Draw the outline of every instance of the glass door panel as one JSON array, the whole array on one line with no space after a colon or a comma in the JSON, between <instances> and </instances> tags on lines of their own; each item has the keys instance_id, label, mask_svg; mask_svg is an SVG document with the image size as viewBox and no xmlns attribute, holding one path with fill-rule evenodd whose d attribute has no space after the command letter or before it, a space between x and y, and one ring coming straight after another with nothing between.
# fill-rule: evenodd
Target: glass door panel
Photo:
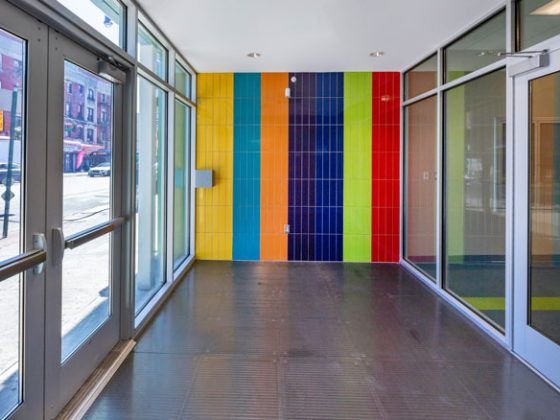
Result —
<instances>
[{"instance_id":1,"label":"glass door panel","mask_svg":"<svg viewBox=\"0 0 560 420\"><path fill-rule=\"evenodd\" d=\"M555 73L530 81L530 92L531 128L530 135L531 158L530 169L530 205L529 209L530 237L529 297L528 301L529 325L560 345L560 73Z\"/></svg>"},{"instance_id":2,"label":"glass door panel","mask_svg":"<svg viewBox=\"0 0 560 420\"><path fill-rule=\"evenodd\" d=\"M63 231L65 235L79 235L111 219L112 149L113 87L112 83L69 61L64 61L64 94L63 181ZM110 242L109 237L96 240L68 253L63 260L61 336L62 343L61 360L65 360L76 349L109 317L110 274L109 270Z\"/></svg>"},{"instance_id":3,"label":"glass door panel","mask_svg":"<svg viewBox=\"0 0 560 420\"><path fill-rule=\"evenodd\" d=\"M22 179L23 164L22 159L22 140L25 136L23 122L25 118L23 105L25 96L26 41L0 28L0 53L2 57L0 61L0 215L0 262L23 253L22 194L23 190ZM22 342L21 338L22 316L22 279L20 274L0 282L0 307L2 313L0 317L0 418L2 418L21 402L22 392L21 374L22 362L21 358Z\"/></svg>"}]
</instances>

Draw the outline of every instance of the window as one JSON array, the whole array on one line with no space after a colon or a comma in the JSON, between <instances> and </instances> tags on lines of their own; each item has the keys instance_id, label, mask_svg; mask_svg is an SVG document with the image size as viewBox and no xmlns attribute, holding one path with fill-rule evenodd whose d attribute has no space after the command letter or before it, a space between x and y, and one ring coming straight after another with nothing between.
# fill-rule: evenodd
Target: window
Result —
<instances>
[{"instance_id":1,"label":"window","mask_svg":"<svg viewBox=\"0 0 560 420\"><path fill-rule=\"evenodd\" d=\"M505 158L506 72L502 69L473 80L445 92L444 97L444 209L445 213L444 238L444 280L445 288L500 329L505 327L504 297L505 293L505 167L503 163Z\"/></svg>"},{"instance_id":2,"label":"window","mask_svg":"<svg viewBox=\"0 0 560 420\"><path fill-rule=\"evenodd\" d=\"M191 91L192 77L190 73L180 64L176 62L175 69L175 86L177 90L187 98L191 99Z\"/></svg>"},{"instance_id":3,"label":"window","mask_svg":"<svg viewBox=\"0 0 560 420\"><path fill-rule=\"evenodd\" d=\"M189 107L176 99L175 104L174 169L174 215L173 226L174 244L173 253L174 269L177 269L185 259L189 256L190 250L190 168L190 122L191 111Z\"/></svg>"},{"instance_id":4,"label":"window","mask_svg":"<svg viewBox=\"0 0 560 420\"><path fill-rule=\"evenodd\" d=\"M87 142L89 143L93 143L94 139L94 129L88 128L87 131Z\"/></svg>"},{"instance_id":5,"label":"window","mask_svg":"<svg viewBox=\"0 0 560 420\"><path fill-rule=\"evenodd\" d=\"M560 34L560 12L558 12L558 1L552 0L521 0L517 2L517 12L519 21L518 30L518 50L524 50L540 42Z\"/></svg>"},{"instance_id":6,"label":"window","mask_svg":"<svg viewBox=\"0 0 560 420\"><path fill-rule=\"evenodd\" d=\"M125 7L117 0L56 0L59 2L116 45L124 48L125 18Z\"/></svg>"},{"instance_id":7,"label":"window","mask_svg":"<svg viewBox=\"0 0 560 420\"><path fill-rule=\"evenodd\" d=\"M448 46L444 49L445 65L445 81L449 82L459 78L502 59L500 54L506 51L506 12L502 11L463 36Z\"/></svg>"},{"instance_id":8,"label":"window","mask_svg":"<svg viewBox=\"0 0 560 420\"><path fill-rule=\"evenodd\" d=\"M139 23L138 26L138 61L162 79L167 80L167 51L161 43L157 41L155 37L149 32L143 24Z\"/></svg>"},{"instance_id":9,"label":"window","mask_svg":"<svg viewBox=\"0 0 560 420\"><path fill-rule=\"evenodd\" d=\"M151 83L142 77L138 77L136 163L136 228L135 261L135 310L137 315L165 283L165 254L164 250L165 238L164 221L166 205L165 147L166 139L166 92Z\"/></svg>"},{"instance_id":10,"label":"window","mask_svg":"<svg viewBox=\"0 0 560 420\"><path fill-rule=\"evenodd\" d=\"M83 109L83 105L81 104L79 104L78 107L78 119L83 119L84 117Z\"/></svg>"},{"instance_id":11,"label":"window","mask_svg":"<svg viewBox=\"0 0 560 420\"><path fill-rule=\"evenodd\" d=\"M66 87L66 89L67 93L71 94L73 90L72 85L72 83L71 82L67 82Z\"/></svg>"},{"instance_id":12,"label":"window","mask_svg":"<svg viewBox=\"0 0 560 420\"><path fill-rule=\"evenodd\" d=\"M93 101L95 99L94 96L94 90L92 89L88 89L88 93L87 98L88 100Z\"/></svg>"},{"instance_id":13,"label":"window","mask_svg":"<svg viewBox=\"0 0 560 420\"><path fill-rule=\"evenodd\" d=\"M78 90L79 94L83 94L84 92L84 86L80 84L78 84Z\"/></svg>"},{"instance_id":14,"label":"window","mask_svg":"<svg viewBox=\"0 0 560 420\"><path fill-rule=\"evenodd\" d=\"M94 109L92 108L88 108L87 111L87 120L91 122L95 121L94 120Z\"/></svg>"},{"instance_id":15,"label":"window","mask_svg":"<svg viewBox=\"0 0 560 420\"><path fill-rule=\"evenodd\" d=\"M411 104L405 108L405 201L404 255L407 260L428 275L435 281L436 275L437 201L437 97L433 96Z\"/></svg>"},{"instance_id":16,"label":"window","mask_svg":"<svg viewBox=\"0 0 560 420\"><path fill-rule=\"evenodd\" d=\"M65 115L68 117L72 117L71 106L71 104L67 102L66 104L65 102Z\"/></svg>"},{"instance_id":17,"label":"window","mask_svg":"<svg viewBox=\"0 0 560 420\"><path fill-rule=\"evenodd\" d=\"M437 54L434 54L405 73L405 98L409 99L436 88L437 84L438 65Z\"/></svg>"}]
</instances>

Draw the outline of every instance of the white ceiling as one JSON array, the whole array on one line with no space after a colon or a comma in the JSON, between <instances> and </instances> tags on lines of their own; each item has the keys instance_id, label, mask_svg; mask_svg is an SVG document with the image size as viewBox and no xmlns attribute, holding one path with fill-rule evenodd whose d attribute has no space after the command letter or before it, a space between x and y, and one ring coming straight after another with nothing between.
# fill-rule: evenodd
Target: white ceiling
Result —
<instances>
[{"instance_id":1,"label":"white ceiling","mask_svg":"<svg viewBox=\"0 0 560 420\"><path fill-rule=\"evenodd\" d=\"M334 71L372 71L401 70L433 51L436 47L503 3L502 0L205 0L139 0L140 4L173 43L199 72L297 72ZM383 50L386 54L378 59L370 57L369 52ZM259 59L248 58L246 54L253 51L263 54Z\"/></svg>"}]
</instances>

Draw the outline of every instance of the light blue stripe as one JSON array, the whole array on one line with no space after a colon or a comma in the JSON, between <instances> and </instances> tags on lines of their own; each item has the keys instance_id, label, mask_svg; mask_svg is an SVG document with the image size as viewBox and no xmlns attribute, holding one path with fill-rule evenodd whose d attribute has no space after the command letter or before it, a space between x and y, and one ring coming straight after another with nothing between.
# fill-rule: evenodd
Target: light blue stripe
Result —
<instances>
[{"instance_id":1,"label":"light blue stripe","mask_svg":"<svg viewBox=\"0 0 560 420\"><path fill-rule=\"evenodd\" d=\"M233 191L233 260L260 260L260 255L260 150L261 88L261 76L257 73L240 73L234 75L234 168Z\"/></svg>"}]
</instances>

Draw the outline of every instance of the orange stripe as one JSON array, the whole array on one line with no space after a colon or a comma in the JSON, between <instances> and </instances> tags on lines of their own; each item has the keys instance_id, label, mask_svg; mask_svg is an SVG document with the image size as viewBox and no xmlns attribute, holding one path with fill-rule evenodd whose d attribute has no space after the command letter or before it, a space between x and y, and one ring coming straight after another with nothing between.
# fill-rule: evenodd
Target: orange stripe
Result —
<instances>
[{"instance_id":1,"label":"orange stripe","mask_svg":"<svg viewBox=\"0 0 560 420\"><path fill-rule=\"evenodd\" d=\"M284 232L284 225L288 223L288 123L289 103L285 95L285 90L288 86L288 73L262 73L261 78L261 213L260 232L261 260L287 260L287 236Z\"/></svg>"}]
</instances>

